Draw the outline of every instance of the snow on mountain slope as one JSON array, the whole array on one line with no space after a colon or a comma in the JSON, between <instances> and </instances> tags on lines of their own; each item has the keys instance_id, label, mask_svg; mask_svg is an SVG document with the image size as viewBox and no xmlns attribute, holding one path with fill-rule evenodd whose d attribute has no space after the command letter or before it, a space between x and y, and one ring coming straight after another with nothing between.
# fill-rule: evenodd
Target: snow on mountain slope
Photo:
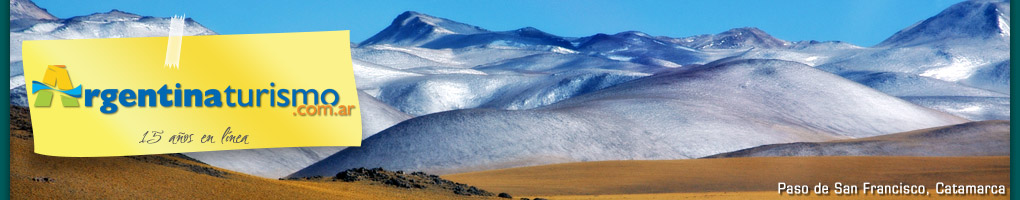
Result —
<instances>
[{"instance_id":1,"label":"snow on mountain slope","mask_svg":"<svg viewBox=\"0 0 1020 200\"><path fill-rule=\"evenodd\" d=\"M24 76L23 75L19 75L10 78L10 89L13 89L20 86L24 86L25 82Z\"/></svg>"},{"instance_id":2,"label":"snow on mountain slope","mask_svg":"<svg viewBox=\"0 0 1020 200\"><path fill-rule=\"evenodd\" d=\"M906 47L884 48L873 48L865 49L834 59L835 61L817 66L821 69L838 74L860 71L885 72L894 72L918 75L950 82L958 82L966 80L982 71L995 71L996 64L1009 60L1009 46L1008 41L992 40L976 40L964 41L960 40L954 42ZM979 88L986 89L1002 93L1009 93L1001 88L1008 88L1008 84L1004 81L998 82L986 82ZM978 86L968 85L974 87Z\"/></svg>"},{"instance_id":3,"label":"snow on mountain slope","mask_svg":"<svg viewBox=\"0 0 1020 200\"><path fill-rule=\"evenodd\" d=\"M446 67L431 66L429 67L421 67L406 69L406 71L423 74L433 75L448 74L458 74L481 75L486 75L487 73L477 70L468 68Z\"/></svg>"},{"instance_id":4,"label":"snow on mountain slope","mask_svg":"<svg viewBox=\"0 0 1020 200\"><path fill-rule=\"evenodd\" d=\"M578 43L577 49L582 52L602 56L613 60L628 61L639 58L649 57L667 61L681 65L695 63L702 63L709 62L704 58L708 56L696 50L664 40L659 37L654 37L647 34L635 31L629 31L611 35L605 34L597 34L592 36L576 39L574 42Z\"/></svg>"},{"instance_id":5,"label":"snow on mountain slope","mask_svg":"<svg viewBox=\"0 0 1020 200\"><path fill-rule=\"evenodd\" d=\"M848 72L841 75L844 77L888 94L895 96L971 96L994 97L1008 97L1009 95L981 89L965 86L959 84L922 76L903 73L889 72Z\"/></svg>"},{"instance_id":6,"label":"snow on mountain slope","mask_svg":"<svg viewBox=\"0 0 1020 200\"><path fill-rule=\"evenodd\" d=\"M452 50L435 50L411 47L399 47L387 45L375 45L373 46L364 46L356 48L352 48L352 58L375 64L398 69L403 69L427 66L459 66L463 64L455 60Z\"/></svg>"},{"instance_id":7,"label":"snow on mountain slope","mask_svg":"<svg viewBox=\"0 0 1020 200\"><path fill-rule=\"evenodd\" d=\"M857 52L864 48L852 44L835 41L821 42L820 41L804 41L794 42L785 48L752 48L738 54L732 55L744 59L778 59L798 62L813 66L817 66L823 64L831 62L835 59L839 59L848 54ZM705 49L706 52L722 52L717 54L725 54L727 51L723 49Z\"/></svg>"},{"instance_id":8,"label":"snow on mountain slope","mask_svg":"<svg viewBox=\"0 0 1020 200\"><path fill-rule=\"evenodd\" d=\"M27 92L25 85L21 85L21 86L14 88L10 89L10 99L11 105L17 106L28 107Z\"/></svg>"},{"instance_id":9,"label":"snow on mountain slope","mask_svg":"<svg viewBox=\"0 0 1020 200\"><path fill-rule=\"evenodd\" d=\"M523 88L517 89L512 93L505 94L510 97L499 98L481 105L477 108L495 108L513 110L531 109L551 104L576 96L582 95L593 92L619 84L650 75L645 73L611 70L591 69L586 69L582 70L575 70L552 74L545 77L541 80L533 83Z\"/></svg>"},{"instance_id":10,"label":"snow on mountain slope","mask_svg":"<svg viewBox=\"0 0 1020 200\"><path fill-rule=\"evenodd\" d=\"M221 151L185 153L185 155L213 166L267 178L280 178L305 167L339 151L347 147L296 147L289 148L253 149ZM382 130L407 119L411 118L411 116L400 112L363 92L359 91L358 95L362 117L362 136L366 138Z\"/></svg>"},{"instance_id":11,"label":"snow on mountain slope","mask_svg":"<svg viewBox=\"0 0 1020 200\"><path fill-rule=\"evenodd\" d=\"M656 69L651 66L609 59L590 55L571 54L543 53L518 58L508 59L475 67L473 68L481 71L497 73L502 72L535 73L554 73L583 68L586 69L611 69L642 72Z\"/></svg>"},{"instance_id":12,"label":"snow on mountain slope","mask_svg":"<svg viewBox=\"0 0 1020 200\"><path fill-rule=\"evenodd\" d=\"M356 59L352 59L353 69L356 86L359 90L370 90L374 89L377 90L380 86L384 85L390 81L408 77L421 76L421 74L414 73L396 69Z\"/></svg>"},{"instance_id":13,"label":"snow on mountain slope","mask_svg":"<svg viewBox=\"0 0 1020 200\"><path fill-rule=\"evenodd\" d=\"M525 50L515 49L506 49L479 47L471 47L455 49L434 49L406 46L395 46L387 44L381 44L377 45L363 46L356 48L352 48L352 56L357 59L376 64L398 69L405 69L421 67L446 67L469 68L489 63L541 53L547 53L548 51Z\"/></svg>"},{"instance_id":14,"label":"snow on mountain slope","mask_svg":"<svg viewBox=\"0 0 1020 200\"><path fill-rule=\"evenodd\" d=\"M564 38L543 32L533 27L527 27L511 31L491 32L481 33L466 35L452 35L441 37L427 43L421 45L422 47L435 49L452 48L461 48L475 46L484 46L488 45L497 46L525 48L525 49L538 47L546 49L558 47L568 49L573 48L572 44Z\"/></svg>"},{"instance_id":15,"label":"snow on mountain slope","mask_svg":"<svg viewBox=\"0 0 1020 200\"><path fill-rule=\"evenodd\" d=\"M339 170L360 167L382 167L395 170L419 170L435 173L448 173L580 161L648 159L672 159L695 158L767 144L865 137L965 122L962 118L921 107L842 78L799 63L774 60L742 60L677 70L631 81L535 109L513 111L484 109L457 110L426 115L407 120L366 139L361 147L346 149L291 175L297 177L334 174Z\"/></svg>"},{"instance_id":16,"label":"snow on mountain slope","mask_svg":"<svg viewBox=\"0 0 1020 200\"><path fill-rule=\"evenodd\" d=\"M402 79L391 83L383 87L376 97L404 112L415 116L444 111L458 109L473 108L499 97L494 96L504 91L509 87L521 87L539 78L539 76L492 75L448 74L450 75L435 75Z\"/></svg>"},{"instance_id":17,"label":"snow on mountain slope","mask_svg":"<svg viewBox=\"0 0 1020 200\"><path fill-rule=\"evenodd\" d=\"M726 153L709 156L709 158L744 157L802 156L1010 156L1010 121L979 121L953 125L864 138L823 142L805 142L781 144L772 144Z\"/></svg>"},{"instance_id":18,"label":"snow on mountain slope","mask_svg":"<svg viewBox=\"0 0 1020 200\"><path fill-rule=\"evenodd\" d=\"M984 66L980 67L969 77L960 81L960 83L980 88L988 88L989 90L1001 92L1006 94L1010 94L1010 60L1008 59L998 63L994 63L989 66Z\"/></svg>"},{"instance_id":19,"label":"snow on mountain slope","mask_svg":"<svg viewBox=\"0 0 1020 200\"><path fill-rule=\"evenodd\" d=\"M384 102L397 108L406 113L414 115L421 115L458 109L479 108L521 109L532 108L553 103L560 100L594 91L641 77L650 75L643 73L613 70L577 70L552 74L440 74L418 77L406 78L391 82L381 88L377 97Z\"/></svg>"}]
</instances>

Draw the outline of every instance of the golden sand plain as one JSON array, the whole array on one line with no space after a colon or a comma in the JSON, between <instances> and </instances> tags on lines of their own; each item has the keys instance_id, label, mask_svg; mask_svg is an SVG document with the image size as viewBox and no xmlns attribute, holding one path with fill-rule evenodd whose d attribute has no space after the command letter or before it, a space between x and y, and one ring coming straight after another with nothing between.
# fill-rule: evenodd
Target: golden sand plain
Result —
<instances>
[{"instance_id":1,"label":"golden sand plain","mask_svg":"<svg viewBox=\"0 0 1020 200\"><path fill-rule=\"evenodd\" d=\"M608 161L572 163L494 170L447 175L442 178L477 186L489 190L503 191L523 197L533 196L554 199L766 199L811 199L821 197L839 199L900 199L961 197L955 196L939 196L934 192L935 183L942 182L953 184L999 184L1009 186L1009 156L990 157L772 157L641 161ZM924 184L931 196L877 196L871 195L831 196L780 196L777 192L777 182L813 186L819 183L830 185L836 182L859 185L864 182L875 184ZM963 196L963 199L977 198L1005 199L1009 196Z\"/></svg>"}]
</instances>

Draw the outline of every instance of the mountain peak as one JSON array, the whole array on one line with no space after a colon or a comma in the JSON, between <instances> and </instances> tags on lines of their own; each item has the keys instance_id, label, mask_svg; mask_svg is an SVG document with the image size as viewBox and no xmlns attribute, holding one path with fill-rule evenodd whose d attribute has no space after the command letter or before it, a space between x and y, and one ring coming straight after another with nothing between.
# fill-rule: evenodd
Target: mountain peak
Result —
<instances>
[{"instance_id":1,"label":"mountain peak","mask_svg":"<svg viewBox=\"0 0 1020 200\"><path fill-rule=\"evenodd\" d=\"M738 28L735 28L725 31L719 34L746 34L763 35L767 36L770 35L761 30L755 27L742 27Z\"/></svg>"},{"instance_id":2,"label":"mountain peak","mask_svg":"<svg viewBox=\"0 0 1020 200\"><path fill-rule=\"evenodd\" d=\"M877 46L907 46L920 44L928 42L953 39L968 38L1009 38L1010 9L1008 0L973 0L955 4L944 10L935 16L919 22L896 33Z\"/></svg>"},{"instance_id":3,"label":"mountain peak","mask_svg":"<svg viewBox=\"0 0 1020 200\"><path fill-rule=\"evenodd\" d=\"M428 15L415 11L409 11L411 10L403 12L399 16L398 14L398 18L408 18L405 16L420 15L428 16Z\"/></svg>"},{"instance_id":4,"label":"mountain peak","mask_svg":"<svg viewBox=\"0 0 1020 200\"><path fill-rule=\"evenodd\" d=\"M567 48L572 48L572 45L570 45L570 42L563 38L553 34L548 33L534 27L529 26L512 31L514 35L522 37L542 39L552 41L556 41L553 43L560 43L554 46L559 46Z\"/></svg>"},{"instance_id":5,"label":"mountain peak","mask_svg":"<svg viewBox=\"0 0 1020 200\"><path fill-rule=\"evenodd\" d=\"M525 27L514 30L515 31L521 33L546 33L534 27L528 26L529 27Z\"/></svg>"},{"instance_id":6,"label":"mountain peak","mask_svg":"<svg viewBox=\"0 0 1020 200\"><path fill-rule=\"evenodd\" d=\"M114 9L104 13L94 13L89 15L72 17L70 20L77 21L108 22L121 21L129 21L136 20L143 17L142 16L135 14L118 10Z\"/></svg>"},{"instance_id":7,"label":"mountain peak","mask_svg":"<svg viewBox=\"0 0 1020 200\"><path fill-rule=\"evenodd\" d=\"M728 49L751 48L781 48L789 46L790 42L778 39L755 27L744 27L740 28L735 28L713 35L702 35L690 37L682 39L683 43L690 47L700 49Z\"/></svg>"},{"instance_id":8,"label":"mountain peak","mask_svg":"<svg viewBox=\"0 0 1020 200\"><path fill-rule=\"evenodd\" d=\"M442 20L443 19L439 18L425 14L414 11L405 11L399 15L393 20L395 25L398 21L400 25L405 26L415 23L427 23L436 25L432 23Z\"/></svg>"},{"instance_id":9,"label":"mountain peak","mask_svg":"<svg viewBox=\"0 0 1020 200\"><path fill-rule=\"evenodd\" d=\"M658 41L659 39L638 31L625 31L610 35L602 33L598 33L594 35L578 39L577 42L579 43L578 48L596 51L608 51L614 49L624 48L627 46L660 46L664 44L664 42Z\"/></svg>"},{"instance_id":10,"label":"mountain peak","mask_svg":"<svg viewBox=\"0 0 1020 200\"><path fill-rule=\"evenodd\" d=\"M615 34L619 36L634 37L634 36L641 37L651 37L651 36L645 33L638 31L625 31L623 32L622 32Z\"/></svg>"},{"instance_id":11,"label":"mountain peak","mask_svg":"<svg viewBox=\"0 0 1020 200\"><path fill-rule=\"evenodd\" d=\"M458 35L484 33L489 31L479 27L466 24L443 18L436 17L413 11L405 11L396 17L390 25L382 31L361 43L361 45L382 44L390 44L412 46L417 46L437 38L447 35Z\"/></svg>"},{"instance_id":12,"label":"mountain peak","mask_svg":"<svg viewBox=\"0 0 1020 200\"><path fill-rule=\"evenodd\" d=\"M117 9L113 9L110 11L102 14L113 15L126 15L133 16L137 16L139 15L123 11Z\"/></svg>"},{"instance_id":13,"label":"mountain peak","mask_svg":"<svg viewBox=\"0 0 1020 200\"><path fill-rule=\"evenodd\" d=\"M29 0L10 0L10 21L26 19L31 20L59 20L55 16L51 15L47 10L39 7L36 4Z\"/></svg>"}]
</instances>

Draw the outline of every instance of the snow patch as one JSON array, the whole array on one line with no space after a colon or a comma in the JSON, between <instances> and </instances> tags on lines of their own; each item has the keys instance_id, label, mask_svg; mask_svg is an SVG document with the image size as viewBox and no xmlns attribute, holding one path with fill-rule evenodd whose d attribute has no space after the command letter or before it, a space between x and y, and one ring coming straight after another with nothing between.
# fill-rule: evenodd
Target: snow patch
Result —
<instances>
[{"instance_id":1,"label":"snow patch","mask_svg":"<svg viewBox=\"0 0 1020 200\"><path fill-rule=\"evenodd\" d=\"M954 57L951 63L947 66L928 70L920 74L920 76L930 77L934 78L948 81L953 82L959 81L967 78L971 76L977 69L977 67L986 64L981 62L972 60L966 57Z\"/></svg>"}]
</instances>

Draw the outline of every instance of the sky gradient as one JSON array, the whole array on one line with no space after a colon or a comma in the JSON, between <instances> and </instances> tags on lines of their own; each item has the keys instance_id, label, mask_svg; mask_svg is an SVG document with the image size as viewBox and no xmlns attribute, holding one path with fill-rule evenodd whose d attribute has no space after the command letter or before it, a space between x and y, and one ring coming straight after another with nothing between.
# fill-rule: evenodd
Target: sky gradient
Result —
<instances>
[{"instance_id":1,"label":"sky gradient","mask_svg":"<svg viewBox=\"0 0 1020 200\"><path fill-rule=\"evenodd\" d=\"M830 41L835 40L844 41L863 46L870 46L880 42L903 28L932 16L960 0L809 0L781 0L773 1L739 0L706 1L598 0L587 1L575 0L542 1L536 0L497 1L437 0L409 1L377 0L367 1L311 1L299 3L255 3L239 0L210 1L174 0L139 1L129 0L81 1L52 0L34 0L37 4L59 18L67 18L115 9L147 16L165 17L184 14L220 34L237 34L351 30L352 42L363 41L389 25L398 14L410 10L478 26L495 31L510 30L530 26L556 35L575 37L635 30L654 35L677 37L718 33L736 27L757 27L778 38L791 41L810 40Z\"/></svg>"}]
</instances>

